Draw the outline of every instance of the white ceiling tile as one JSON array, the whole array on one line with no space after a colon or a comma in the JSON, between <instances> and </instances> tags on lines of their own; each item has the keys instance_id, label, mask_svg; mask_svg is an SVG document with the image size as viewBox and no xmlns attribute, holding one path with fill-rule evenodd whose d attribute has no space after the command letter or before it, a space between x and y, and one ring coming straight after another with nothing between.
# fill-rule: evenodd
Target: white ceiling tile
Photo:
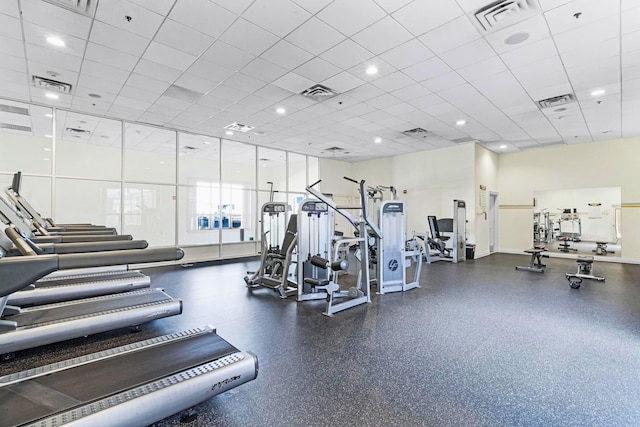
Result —
<instances>
[{"instance_id":1,"label":"white ceiling tile","mask_svg":"<svg viewBox=\"0 0 640 427\"><path fill-rule=\"evenodd\" d=\"M218 40L200 57L200 58L220 65L228 69L237 71L251 62L254 58L254 56L240 49Z\"/></svg>"},{"instance_id":2,"label":"white ceiling tile","mask_svg":"<svg viewBox=\"0 0 640 427\"><path fill-rule=\"evenodd\" d=\"M387 62L392 63L398 69L402 69L433 57L435 55L429 49L416 39L413 39L386 52L379 56Z\"/></svg>"},{"instance_id":3,"label":"white ceiling tile","mask_svg":"<svg viewBox=\"0 0 640 427\"><path fill-rule=\"evenodd\" d=\"M543 11L548 11L548 10L556 8L570 2L575 0L539 0L540 5Z\"/></svg>"},{"instance_id":4,"label":"white ceiling tile","mask_svg":"<svg viewBox=\"0 0 640 427\"><path fill-rule=\"evenodd\" d=\"M339 44L320 55L321 58L343 69L347 69L363 62L373 57L373 54L361 46L349 39L347 39Z\"/></svg>"},{"instance_id":5,"label":"white ceiling tile","mask_svg":"<svg viewBox=\"0 0 640 427\"><path fill-rule=\"evenodd\" d=\"M295 3L302 7L310 13L315 14L324 8L334 0L291 0ZM236 1L234 0L227 0L230 1Z\"/></svg>"},{"instance_id":6,"label":"white ceiling tile","mask_svg":"<svg viewBox=\"0 0 640 427\"><path fill-rule=\"evenodd\" d=\"M266 51L260 56L266 60L278 64L290 70L299 66L313 58L313 55L299 48L285 40L281 40Z\"/></svg>"},{"instance_id":7,"label":"white ceiling tile","mask_svg":"<svg viewBox=\"0 0 640 427\"><path fill-rule=\"evenodd\" d=\"M22 42L17 39L4 36L0 36L0 53L4 55L11 55L11 56L24 58L24 47Z\"/></svg>"},{"instance_id":8,"label":"white ceiling tile","mask_svg":"<svg viewBox=\"0 0 640 427\"><path fill-rule=\"evenodd\" d=\"M1 6L0 7L0 13L3 14L16 18L20 18L20 13L19 6L18 2L2 2Z\"/></svg>"},{"instance_id":9,"label":"white ceiling tile","mask_svg":"<svg viewBox=\"0 0 640 427\"><path fill-rule=\"evenodd\" d=\"M401 102L399 99L392 95L388 94L384 94L368 100L365 102L370 105L379 109L386 108L397 104Z\"/></svg>"},{"instance_id":10,"label":"white ceiling tile","mask_svg":"<svg viewBox=\"0 0 640 427\"><path fill-rule=\"evenodd\" d=\"M620 40L617 38L613 38L605 41L583 46L571 51L566 51L560 54L563 63L566 68L574 68L583 65L588 65L598 61L616 56L619 58L620 50Z\"/></svg>"},{"instance_id":11,"label":"white ceiling tile","mask_svg":"<svg viewBox=\"0 0 640 427\"><path fill-rule=\"evenodd\" d=\"M52 29L61 33L85 39L91 26L91 20L90 18L53 5L48 3L37 0L25 0L21 2L22 14L21 14L23 21L30 22L43 27Z\"/></svg>"},{"instance_id":12,"label":"white ceiling tile","mask_svg":"<svg viewBox=\"0 0 640 427\"><path fill-rule=\"evenodd\" d=\"M470 82L483 79L489 76L504 72L508 69L500 57L495 56L462 68L457 69L457 72L465 79Z\"/></svg>"},{"instance_id":13,"label":"white ceiling tile","mask_svg":"<svg viewBox=\"0 0 640 427\"><path fill-rule=\"evenodd\" d=\"M209 1L193 0L182 0L177 1L168 18L170 18L211 37L219 37L232 23L236 19L237 15Z\"/></svg>"},{"instance_id":14,"label":"white ceiling tile","mask_svg":"<svg viewBox=\"0 0 640 427\"><path fill-rule=\"evenodd\" d=\"M2 14L0 14L0 36L10 37L18 40L22 40L22 30L20 20L17 18ZM26 28L28 23L25 21L24 23Z\"/></svg>"},{"instance_id":15,"label":"white ceiling tile","mask_svg":"<svg viewBox=\"0 0 640 427\"><path fill-rule=\"evenodd\" d=\"M352 37L353 40L375 54L380 54L412 39L412 35L392 18L388 16L366 28Z\"/></svg>"},{"instance_id":16,"label":"white ceiling tile","mask_svg":"<svg viewBox=\"0 0 640 427\"><path fill-rule=\"evenodd\" d=\"M134 73L129 78L127 81L127 85L146 90L152 92L160 94L164 93L170 85L169 83L158 80Z\"/></svg>"},{"instance_id":17,"label":"white ceiling tile","mask_svg":"<svg viewBox=\"0 0 640 427\"><path fill-rule=\"evenodd\" d=\"M27 64L24 58L15 57L8 55L3 57L1 67L4 68L10 69L15 71L26 72L26 68ZM35 74L30 67L30 71L32 75Z\"/></svg>"},{"instance_id":18,"label":"white ceiling tile","mask_svg":"<svg viewBox=\"0 0 640 427\"><path fill-rule=\"evenodd\" d=\"M417 83L391 92L391 94L395 96L399 99L403 101L408 101L420 97L428 95L432 92L420 84Z\"/></svg>"},{"instance_id":19,"label":"white ceiling tile","mask_svg":"<svg viewBox=\"0 0 640 427\"><path fill-rule=\"evenodd\" d=\"M538 61L547 58L552 57L557 55L557 51L553 39L550 37L539 41L507 52L500 55L501 58L509 68L518 68Z\"/></svg>"},{"instance_id":20,"label":"white ceiling tile","mask_svg":"<svg viewBox=\"0 0 640 427\"><path fill-rule=\"evenodd\" d=\"M30 44L25 44L26 52L28 60L50 65L53 71L58 71L60 69L78 72L82 61L80 57L70 55L50 49ZM87 50L87 58L90 58L90 54L94 54L94 50L89 51L89 47ZM117 51L116 54L120 54Z\"/></svg>"},{"instance_id":21,"label":"white ceiling tile","mask_svg":"<svg viewBox=\"0 0 640 427\"><path fill-rule=\"evenodd\" d=\"M451 68L438 57L435 57L427 60L404 69L403 72L404 73L416 81L422 81L445 73L451 71Z\"/></svg>"},{"instance_id":22,"label":"white ceiling tile","mask_svg":"<svg viewBox=\"0 0 640 427\"><path fill-rule=\"evenodd\" d=\"M436 8L433 4L426 1L415 1L400 9L392 14L393 18L410 31L414 36L419 36L442 25L447 23L462 15L463 11L454 0L439 0Z\"/></svg>"},{"instance_id":23,"label":"white ceiling tile","mask_svg":"<svg viewBox=\"0 0 640 427\"><path fill-rule=\"evenodd\" d=\"M148 39L152 38L162 23L163 16L143 7L126 0L110 0L112 1L98 3L98 5L95 16L97 20L133 33ZM130 21L123 17L128 16L132 18Z\"/></svg>"},{"instance_id":24,"label":"white ceiling tile","mask_svg":"<svg viewBox=\"0 0 640 427\"><path fill-rule=\"evenodd\" d=\"M126 97L143 100L150 102L153 102L160 97L160 93L157 91L150 91L136 87L134 87L126 84L118 94Z\"/></svg>"},{"instance_id":25,"label":"white ceiling tile","mask_svg":"<svg viewBox=\"0 0 640 427\"><path fill-rule=\"evenodd\" d=\"M335 0L329 5L317 14L316 16L342 33L349 37L362 30L377 21L381 19L386 15L385 11L378 6L371 0Z\"/></svg>"},{"instance_id":26,"label":"white ceiling tile","mask_svg":"<svg viewBox=\"0 0 640 427\"><path fill-rule=\"evenodd\" d=\"M373 0L388 13L392 13L397 10L404 6L413 1L414 0Z\"/></svg>"},{"instance_id":27,"label":"white ceiling tile","mask_svg":"<svg viewBox=\"0 0 640 427\"><path fill-rule=\"evenodd\" d=\"M200 93L204 94L208 92L212 89L221 83L218 81L212 80L200 77L193 74L187 73L183 73L174 83L174 85L181 87Z\"/></svg>"},{"instance_id":28,"label":"white ceiling tile","mask_svg":"<svg viewBox=\"0 0 640 427\"><path fill-rule=\"evenodd\" d=\"M370 84L365 84L350 91L349 95L354 98L362 102L379 96L384 94L384 91Z\"/></svg>"},{"instance_id":29,"label":"white ceiling tile","mask_svg":"<svg viewBox=\"0 0 640 427\"><path fill-rule=\"evenodd\" d=\"M28 22L23 22L24 34L24 38L27 43L51 50L53 52L59 52L68 55L72 55L83 58L86 45L86 39L76 37L68 35L60 35L48 29ZM53 36L53 35L57 36L65 42L65 46L61 47L53 46L46 41L47 37ZM22 30L19 29L17 35L21 34Z\"/></svg>"},{"instance_id":30,"label":"white ceiling tile","mask_svg":"<svg viewBox=\"0 0 640 427\"><path fill-rule=\"evenodd\" d=\"M167 14L171 9L174 6L175 0L130 0L131 2L136 4L163 16Z\"/></svg>"},{"instance_id":31,"label":"white ceiling tile","mask_svg":"<svg viewBox=\"0 0 640 427\"><path fill-rule=\"evenodd\" d=\"M278 41L278 37L271 33L241 18L231 25L223 34L219 39L231 45L253 54L258 55L273 45Z\"/></svg>"},{"instance_id":32,"label":"white ceiling tile","mask_svg":"<svg viewBox=\"0 0 640 427\"><path fill-rule=\"evenodd\" d=\"M238 15L245 11L249 5L254 1L252 0L209 0Z\"/></svg>"},{"instance_id":33,"label":"white ceiling tile","mask_svg":"<svg viewBox=\"0 0 640 427\"><path fill-rule=\"evenodd\" d=\"M225 100L233 102L236 102L243 98L249 94L247 92L243 91L223 85L220 85L210 92L209 95Z\"/></svg>"},{"instance_id":34,"label":"white ceiling tile","mask_svg":"<svg viewBox=\"0 0 640 427\"><path fill-rule=\"evenodd\" d=\"M347 72L342 72L322 82L322 84L341 93L344 93L361 85L365 83L363 80L359 79L351 74Z\"/></svg>"},{"instance_id":35,"label":"white ceiling tile","mask_svg":"<svg viewBox=\"0 0 640 427\"><path fill-rule=\"evenodd\" d=\"M142 58L151 61L159 63L166 66L182 70L186 69L195 61L196 56L192 55L154 41L150 45L144 54Z\"/></svg>"},{"instance_id":36,"label":"white ceiling tile","mask_svg":"<svg viewBox=\"0 0 640 427\"><path fill-rule=\"evenodd\" d=\"M103 23L99 21L95 21L92 27L89 40L94 43L132 55L141 56L149 44L150 40L113 26Z\"/></svg>"},{"instance_id":37,"label":"white ceiling tile","mask_svg":"<svg viewBox=\"0 0 640 427\"><path fill-rule=\"evenodd\" d=\"M123 96L119 96L114 100L113 104L118 106L122 106L143 111L148 109L152 104L152 102L140 100L139 98L130 98Z\"/></svg>"},{"instance_id":38,"label":"white ceiling tile","mask_svg":"<svg viewBox=\"0 0 640 427\"><path fill-rule=\"evenodd\" d=\"M612 2L587 0L575 0L571 2L545 12L544 15L552 34L558 34L578 28L587 24L594 23L601 25L603 19L614 15L619 20L619 9L620 3L616 1ZM576 13L580 13L576 19Z\"/></svg>"},{"instance_id":39,"label":"white ceiling tile","mask_svg":"<svg viewBox=\"0 0 640 427\"><path fill-rule=\"evenodd\" d=\"M549 31L545 20L540 14L535 16L517 24L492 33L487 34L485 38L495 50L499 54L531 44L549 37ZM525 40L516 44L509 44L508 42L510 37L519 37L525 34L529 37Z\"/></svg>"},{"instance_id":40,"label":"white ceiling tile","mask_svg":"<svg viewBox=\"0 0 640 427\"><path fill-rule=\"evenodd\" d=\"M469 43L480 38L481 36L473 25L469 21L466 16L462 16L429 32L418 38L423 44L436 54L441 54Z\"/></svg>"},{"instance_id":41,"label":"white ceiling tile","mask_svg":"<svg viewBox=\"0 0 640 427\"><path fill-rule=\"evenodd\" d=\"M584 25L557 35L554 38L557 48L559 52L571 51L579 47L606 40L619 36L620 28L620 20L619 16L612 16L601 19L602 21Z\"/></svg>"},{"instance_id":42,"label":"white ceiling tile","mask_svg":"<svg viewBox=\"0 0 640 427\"><path fill-rule=\"evenodd\" d=\"M287 73L286 69L270 62L257 57L255 60L248 64L239 71L243 74L247 75L268 83L282 76Z\"/></svg>"},{"instance_id":43,"label":"white ceiling tile","mask_svg":"<svg viewBox=\"0 0 640 427\"><path fill-rule=\"evenodd\" d=\"M485 39L479 39L449 51L442 54L440 56L448 65L455 69L456 68L463 67L489 58L496 55L495 52Z\"/></svg>"},{"instance_id":44,"label":"white ceiling tile","mask_svg":"<svg viewBox=\"0 0 640 427\"><path fill-rule=\"evenodd\" d=\"M640 31L624 34L622 37L622 52L625 53L633 51L640 49Z\"/></svg>"},{"instance_id":45,"label":"white ceiling tile","mask_svg":"<svg viewBox=\"0 0 640 427\"><path fill-rule=\"evenodd\" d=\"M244 18L253 23L281 37L284 37L312 16L305 10L288 0L256 0L243 14Z\"/></svg>"},{"instance_id":46,"label":"white ceiling tile","mask_svg":"<svg viewBox=\"0 0 640 427\"><path fill-rule=\"evenodd\" d=\"M394 91L407 86L411 85L416 82L411 78L399 71L380 78L370 83L375 86L387 92Z\"/></svg>"},{"instance_id":47,"label":"white ceiling tile","mask_svg":"<svg viewBox=\"0 0 640 427\"><path fill-rule=\"evenodd\" d=\"M304 77L292 72L284 75L273 82L272 84L281 88L292 92L297 94L310 87L314 85L315 81L310 80Z\"/></svg>"},{"instance_id":48,"label":"white ceiling tile","mask_svg":"<svg viewBox=\"0 0 640 427\"><path fill-rule=\"evenodd\" d=\"M317 55L336 45L345 39L345 36L322 21L317 18L312 17L286 37L287 41L311 53Z\"/></svg>"},{"instance_id":49,"label":"white ceiling tile","mask_svg":"<svg viewBox=\"0 0 640 427\"><path fill-rule=\"evenodd\" d=\"M170 47L174 48L192 55L198 56L204 52L213 42L213 38L192 29L178 22L169 19L164 22L153 40Z\"/></svg>"},{"instance_id":50,"label":"white ceiling tile","mask_svg":"<svg viewBox=\"0 0 640 427\"><path fill-rule=\"evenodd\" d=\"M267 85L260 89L253 94L260 96L264 98L272 100L275 102L285 99L291 96L291 92L278 87L274 85Z\"/></svg>"},{"instance_id":51,"label":"white ceiling tile","mask_svg":"<svg viewBox=\"0 0 640 427\"><path fill-rule=\"evenodd\" d=\"M318 57L314 58L295 69L295 73L300 75L315 82L319 82L337 74L341 71L338 67Z\"/></svg>"},{"instance_id":52,"label":"white ceiling tile","mask_svg":"<svg viewBox=\"0 0 640 427\"><path fill-rule=\"evenodd\" d=\"M394 116L403 116L403 119L407 118L403 115L405 115L417 109L413 106L403 102L383 109L383 111Z\"/></svg>"},{"instance_id":53,"label":"white ceiling tile","mask_svg":"<svg viewBox=\"0 0 640 427\"><path fill-rule=\"evenodd\" d=\"M91 93L95 93L99 94L103 96L108 96L108 94L116 94L122 89L123 85L119 82L115 82L98 77L91 76L84 74L79 77L78 82L78 87L84 87L91 91Z\"/></svg>"},{"instance_id":54,"label":"white ceiling tile","mask_svg":"<svg viewBox=\"0 0 640 427\"><path fill-rule=\"evenodd\" d=\"M103 79L122 84L126 81L130 73L128 70L124 70L113 67L106 64L99 63L86 59L82 63L82 74L91 76Z\"/></svg>"},{"instance_id":55,"label":"white ceiling tile","mask_svg":"<svg viewBox=\"0 0 640 427\"><path fill-rule=\"evenodd\" d=\"M596 62L592 63L589 67L581 66L574 68L567 69L566 71L576 92L582 90L590 91L597 88L603 87L607 85L618 85L620 81L620 61L618 57L612 57L607 59L602 59Z\"/></svg>"},{"instance_id":56,"label":"white ceiling tile","mask_svg":"<svg viewBox=\"0 0 640 427\"><path fill-rule=\"evenodd\" d=\"M162 81L169 82L173 82L183 71L145 59L141 59L136 66L134 70L135 73L148 76L156 79Z\"/></svg>"},{"instance_id":57,"label":"white ceiling tile","mask_svg":"<svg viewBox=\"0 0 640 427\"><path fill-rule=\"evenodd\" d=\"M462 84L466 84L466 81L457 73L452 71L430 79L421 82L421 84L433 92L437 92L451 88Z\"/></svg>"}]
</instances>

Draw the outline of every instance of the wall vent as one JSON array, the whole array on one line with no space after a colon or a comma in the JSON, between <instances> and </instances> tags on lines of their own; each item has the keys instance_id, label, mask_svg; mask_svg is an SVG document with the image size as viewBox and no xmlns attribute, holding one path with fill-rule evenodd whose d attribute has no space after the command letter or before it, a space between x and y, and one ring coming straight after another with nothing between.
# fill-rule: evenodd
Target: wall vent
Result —
<instances>
[{"instance_id":1,"label":"wall vent","mask_svg":"<svg viewBox=\"0 0 640 427\"><path fill-rule=\"evenodd\" d=\"M0 123L0 129L7 130L11 130L25 132L29 132L29 134L32 130L32 128L28 126L19 125L4 123Z\"/></svg>"},{"instance_id":2,"label":"wall vent","mask_svg":"<svg viewBox=\"0 0 640 427\"><path fill-rule=\"evenodd\" d=\"M483 7L474 13L472 21L483 32L493 32L520 22L540 13L540 8L536 0L498 0Z\"/></svg>"},{"instance_id":3,"label":"wall vent","mask_svg":"<svg viewBox=\"0 0 640 427\"><path fill-rule=\"evenodd\" d=\"M71 93L72 85L67 83L62 82L34 75L32 79L34 86L40 88L48 90L56 91L67 94Z\"/></svg>"},{"instance_id":4,"label":"wall vent","mask_svg":"<svg viewBox=\"0 0 640 427\"><path fill-rule=\"evenodd\" d=\"M570 103L575 102L575 98L574 94L570 93L571 94L566 94L537 101L538 105L542 108L547 108L558 107L558 106Z\"/></svg>"},{"instance_id":5,"label":"wall vent","mask_svg":"<svg viewBox=\"0 0 640 427\"><path fill-rule=\"evenodd\" d=\"M86 16L93 17L96 7L98 0L44 0L44 1L54 5L59 6L63 8Z\"/></svg>"},{"instance_id":6,"label":"wall vent","mask_svg":"<svg viewBox=\"0 0 640 427\"><path fill-rule=\"evenodd\" d=\"M12 106L4 104L0 104L0 112L5 112L15 114L25 115L29 116L29 111L27 108Z\"/></svg>"},{"instance_id":7,"label":"wall vent","mask_svg":"<svg viewBox=\"0 0 640 427\"><path fill-rule=\"evenodd\" d=\"M430 132L422 128L416 128L408 130L401 132L405 135L410 136L416 138L425 138L430 135Z\"/></svg>"},{"instance_id":8,"label":"wall vent","mask_svg":"<svg viewBox=\"0 0 640 427\"><path fill-rule=\"evenodd\" d=\"M306 97L311 98L317 101L321 101L335 96L339 94L338 92L332 89L327 87L320 84L317 84L305 90L299 94Z\"/></svg>"},{"instance_id":9,"label":"wall vent","mask_svg":"<svg viewBox=\"0 0 640 427\"><path fill-rule=\"evenodd\" d=\"M468 137L461 137L463 138L459 138L451 140L452 142L457 143L463 143L467 142L476 141L474 138Z\"/></svg>"},{"instance_id":10,"label":"wall vent","mask_svg":"<svg viewBox=\"0 0 640 427\"><path fill-rule=\"evenodd\" d=\"M245 133L255 128L255 127L235 122L233 123L228 125L224 127L224 129L241 132Z\"/></svg>"}]
</instances>

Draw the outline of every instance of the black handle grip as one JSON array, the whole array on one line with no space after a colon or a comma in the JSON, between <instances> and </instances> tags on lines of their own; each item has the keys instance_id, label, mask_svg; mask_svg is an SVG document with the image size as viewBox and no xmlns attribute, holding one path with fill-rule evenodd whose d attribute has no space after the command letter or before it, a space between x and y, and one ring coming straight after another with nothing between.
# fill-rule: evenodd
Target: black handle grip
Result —
<instances>
[{"instance_id":1,"label":"black handle grip","mask_svg":"<svg viewBox=\"0 0 640 427\"><path fill-rule=\"evenodd\" d=\"M359 182L351 178L344 176L346 177L342 177L345 179L354 183L359 184Z\"/></svg>"},{"instance_id":2,"label":"black handle grip","mask_svg":"<svg viewBox=\"0 0 640 427\"><path fill-rule=\"evenodd\" d=\"M60 269L95 267L114 265L136 264L143 263L180 260L184 255L183 249L171 247L172 248L156 248L137 250L125 250L105 252L74 254L68 254L58 255Z\"/></svg>"},{"instance_id":3,"label":"black handle grip","mask_svg":"<svg viewBox=\"0 0 640 427\"><path fill-rule=\"evenodd\" d=\"M307 187L311 188L313 187L322 181L322 179L320 179L318 180L312 184L311 184Z\"/></svg>"}]
</instances>

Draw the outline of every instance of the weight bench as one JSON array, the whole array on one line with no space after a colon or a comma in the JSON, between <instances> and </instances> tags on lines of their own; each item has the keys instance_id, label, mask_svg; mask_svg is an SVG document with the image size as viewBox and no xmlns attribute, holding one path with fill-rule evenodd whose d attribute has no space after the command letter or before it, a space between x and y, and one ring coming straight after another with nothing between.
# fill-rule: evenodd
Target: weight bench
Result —
<instances>
[{"instance_id":1,"label":"weight bench","mask_svg":"<svg viewBox=\"0 0 640 427\"><path fill-rule=\"evenodd\" d=\"M565 275L570 284L572 289L578 289L582 283L583 279L588 279L600 281L605 281L605 277L593 275L593 264L594 260L593 256L579 256L576 260L578 264L578 269L576 273L566 273Z\"/></svg>"},{"instance_id":2,"label":"weight bench","mask_svg":"<svg viewBox=\"0 0 640 427\"><path fill-rule=\"evenodd\" d=\"M602 255L602 256L615 253L616 252L607 250L607 242L596 242L597 246L595 250L591 250L597 255Z\"/></svg>"},{"instance_id":3,"label":"weight bench","mask_svg":"<svg viewBox=\"0 0 640 427\"><path fill-rule=\"evenodd\" d=\"M528 266L516 266L515 269L540 273L544 273L543 268L547 266L542 263L542 258L548 258L549 256L545 254L544 255L541 253L547 251L546 247L542 246L536 246L536 247L523 251L531 255L530 260Z\"/></svg>"},{"instance_id":4,"label":"weight bench","mask_svg":"<svg viewBox=\"0 0 640 427\"><path fill-rule=\"evenodd\" d=\"M558 245L559 251L567 253L571 251L576 251L577 253L577 249L575 248L570 247L569 243L572 239L568 236L561 236L557 239L562 242Z\"/></svg>"}]
</instances>

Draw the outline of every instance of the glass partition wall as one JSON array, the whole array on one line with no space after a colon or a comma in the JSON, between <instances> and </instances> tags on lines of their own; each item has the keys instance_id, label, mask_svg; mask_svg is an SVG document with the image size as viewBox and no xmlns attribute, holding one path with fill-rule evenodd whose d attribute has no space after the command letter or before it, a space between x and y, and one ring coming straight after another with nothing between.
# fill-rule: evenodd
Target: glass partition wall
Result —
<instances>
[{"instance_id":1,"label":"glass partition wall","mask_svg":"<svg viewBox=\"0 0 640 427\"><path fill-rule=\"evenodd\" d=\"M0 99L0 123L0 186L9 186L14 172L23 171L22 194L45 216L53 217L58 222L88 222L115 227L121 233L132 234L137 239L145 239L153 246L182 246L187 254L187 261L234 257L257 254L259 249L261 210L263 204L271 199L289 203L293 213L297 211L297 203L306 196L304 187L318 179L318 158L201 135L52 108Z\"/></svg>"}]
</instances>

